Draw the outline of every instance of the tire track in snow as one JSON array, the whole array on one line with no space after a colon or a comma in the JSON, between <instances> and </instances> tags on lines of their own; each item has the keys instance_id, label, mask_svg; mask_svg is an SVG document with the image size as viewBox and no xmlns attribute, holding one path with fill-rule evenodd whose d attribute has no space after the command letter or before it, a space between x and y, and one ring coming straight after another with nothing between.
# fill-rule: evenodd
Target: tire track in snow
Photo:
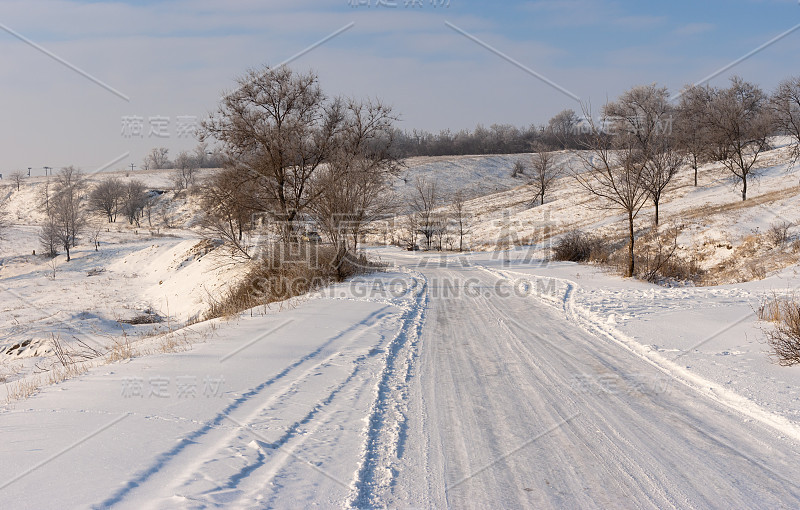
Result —
<instances>
[{"instance_id":1,"label":"tire track in snow","mask_svg":"<svg viewBox=\"0 0 800 510\"><path fill-rule=\"evenodd\" d=\"M783 416L773 413L747 398L684 368L673 361L651 350L611 325L600 320L590 311L576 302L575 295L581 288L576 282L562 278L536 275L506 270L500 271L480 265L475 266L497 277L514 282L520 277L530 280L549 280L562 284L565 288L563 296L554 296L538 292L529 292L528 295L536 298L540 301L563 310L567 318L588 332L617 344L645 361L672 379L717 402L737 412L768 426L789 437L796 443L800 445L800 425Z\"/></svg>"},{"instance_id":2,"label":"tire track in snow","mask_svg":"<svg viewBox=\"0 0 800 510\"><path fill-rule=\"evenodd\" d=\"M201 439L210 434L231 429L225 425L226 417L257 400L257 398L274 385L282 381L301 366L317 358L328 348L351 333L370 328L379 323L387 314L388 305L372 313L360 322L333 336L309 353L299 358L265 381L243 393L200 427L182 437L174 447L157 455L151 465L141 470L110 496L95 506L104 508L120 503L129 497L133 491L140 487L174 463L175 459L199 443ZM209 452L218 452L220 444L229 444L229 433L215 443L216 447L204 448L205 455L201 454L201 458L207 458ZM338 351L332 355L327 357L304 372L305 376L339 354ZM191 457L193 461L190 466L202 465L202 461L198 462L194 453ZM186 467L180 471L186 476ZM238 427L234 429L233 436L238 431ZM265 405L259 405L258 410L262 409Z\"/></svg>"},{"instance_id":3,"label":"tire track in snow","mask_svg":"<svg viewBox=\"0 0 800 510\"><path fill-rule=\"evenodd\" d=\"M425 310L429 299L427 278L419 272L413 272L415 284L418 288L413 303L404 314L400 330L389 344L383 370L377 386L377 395L369 415L365 431L366 439L361 463L352 483L350 505L357 508L382 506L396 479L398 460L402 457L406 438L408 403L410 389L409 384L413 374L414 364L418 356L419 342L425 317Z\"/></svg>"}]
</instances>

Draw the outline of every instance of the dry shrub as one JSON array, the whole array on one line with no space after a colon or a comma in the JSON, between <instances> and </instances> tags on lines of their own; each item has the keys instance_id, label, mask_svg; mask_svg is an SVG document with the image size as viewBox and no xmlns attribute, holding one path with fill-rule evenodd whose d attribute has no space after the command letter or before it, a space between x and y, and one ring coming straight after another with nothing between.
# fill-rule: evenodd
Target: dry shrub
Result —
<instances>
[{"instance_id":1,"label":"dry shrub","mask_svg":"<svg viewBox=\"0 0 800 510\"><path fill-rule=\"evenodd\" d=\"M703 273L696 260L683 258L677 255L677 228L659 233L656 229L637 240L635 255L635 277L654 283L683 282L697 282ZM626 239L611 240L587 234L579 230L564 233L556 242L552 250L554 260L581 262L590 262L607 266L613 271L625 273L628 266L628 247Z\"/></svg>"},{"instance_id":2,"label":"dry shrub","mask_svg":"<svg viewBox=\"0 0 800 510\"><path fill-rule=\"evenodd\" d=\"M762 304L759 310L759 318L776 322L774 329L769 329L765 331L766 340L771 350L771 356L774 362L782 366L788 366L800 364L800 306L795 300L787 298L775 298Z\"/></svg>"},{"instance_id":3,"label":"dry shrub","mask_svg":"<svg viewBox=\"0 0 800 510\"><path fill-rule=\"evenodd\" d=\"M353 276L378 270L384 267L370 261L363 255L357 256L351 253L337 251L335 247L301 243L289 245L276 245L249 270L241 282L231 288L219 299L212 299L210 308L204 316L204 320L235 315L240 312L254 307L284 300L310 292L334 282L342 281Z\"/></svg>"},{"instance_id":4,"label":"dry shrub","mask_svg":"<svg viewBox=\"0 0 800 510\"><path fill-rule=\"evenodd\" d=\"M612 249L604 239L587 234L579 230L574 230L566 233L559 238L555 243L552 249L552 259L558 261L583 262L594 262L605 263L611 258Z\"/></svg>"},{"instance_id":5,"label":"dry shrub","mask_svg":"<svg viewBox=\"0 0 800 510\"><path fill-rule=\"evenodd\" d=\"M686 259L676 254L678 229L671 229L664 232L655 230L642 237L639 249L635 255L636 277L654 283L664 283L670 281L697 282L701 275L701 271L695 259Z\"/></svg>"},{"instance_id":6,"label":"dry shrub","mask_svg":"<svg viewBox=\"0 0 800 510\"><path fill-rule=\"evenodd\" d=\"M767 271L763 264L756 262L752 262L745 267L747 278L745 281L761 280L767 277Z\"/></svg>"},{"instance_id":7,"label":"dry shrub","mask_svg":"<svg viewBox=\"0 0 800 510\"><path fill-rule=\"evenodd\" d=\"M156 324L160 323L164 321L164 317L160 316L159 314L148 308L140 314L133 317L129 319L117 319L117 322L132 325L139 325Z\"/></svg>"},{"instance_id":8,"label":"dry shrub","mask_svg":"<svg viewBox=\"0 0 800 510\"><path fill-rule=\"evenodd\" d=\"M788 230L791 226L791 224L787 222L783 222L779 223L773 223L769 228L766 233L767 238L772 245L776 247L780 246L788 242L789 238Z\"/></svg>"}]
</instances>

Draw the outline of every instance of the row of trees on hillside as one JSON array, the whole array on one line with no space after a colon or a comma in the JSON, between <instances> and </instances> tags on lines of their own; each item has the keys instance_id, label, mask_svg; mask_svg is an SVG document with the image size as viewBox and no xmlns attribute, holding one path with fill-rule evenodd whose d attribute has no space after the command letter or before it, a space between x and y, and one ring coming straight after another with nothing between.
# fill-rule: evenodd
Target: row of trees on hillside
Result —
<instances>
[{"instance_id":1,"label":"row of trees on hillside","mask_svg":"<svg viewBox=\"0 0 800 510\"><path fill-rule=\"evenodd\" d=\"M147 190L143 182L135 179L126 182L114 177L104 178L91 187L81 171L71 166L61 169L52 180L48 179L41 190L41 206L46 218L41 227L39 234L40 243L46 255L55 257L61 249L66 253L67 261L71 261L71 249L77 246L81 235L88 232L97 250L99 234L102 228L100 224L89 220L92 213L103 217L110 223L115 222L120 214L132 225L139 226L144 214L149 215L152 207L154 198Z\"/></svg>"},{"instance_id":2,"label":"row of trees on hillside","mask_svg":"<svg viewBox=\"0 0 800 510\"><path fill-rule=\"evenodd\" d=\"M585 150L576 152L583 164L582 171L573 172L574 179L583 189L627 214L629 230L629 251L628 276L634 273L635 218L648 200L654 204L656 226L659 220L659 204L670 183L679 170L688 162L693 169L696 186L698 166L703 162L720 161L740 186L742 200L746 200L749 180L758 172L759 155L770 148L769 139L773 134L788 134L800 143L800 135L796 128L800 114L800 79L785 80L771 97L755 85L735 76L727 88L689 86L681 92L678 104L671 102L667 89L655 85L635 87L602 107L600 122L593 122L590 111L584 111L584 116L589 119L589 127L582 145ZM792 154L797 158L797 143Z\"/></svg>"},{"instance_id":3,"label":"row of trees on hillside","mask_svg":"<svg viewBox=\"0 0 800 510\"><path fill-rule=\"evenodd\" d=\"M141 167L144 170L152 170L176 168L190 164L195 168L218 168L222 166L223 160L223 156L219 147L211 148L205 143L200 143L191 151L182 151L171 161L169 154L169 149L165 147L155 147L144 157Z\"/></svg>"},{"instance_id":4,"label":"row of trees on hillside","mask_svg":"<svg viewBox=\"0 0 800 510\"><path fill-rule=\"evenodd\" d=\"M507 124L493 124L487 128L479 124L474 130L462 130L455 132L445 129L436 134L420 130L406 131L396 130L395 135L397 151L403 157L420 156L528 153L534 144L551 150L568 149L582 149L592 137L592 124L599 124L585 111L576 112L570 108L555 114L545 125L532 125L521 128ZM686 88L680 95L668 119L695 169L705 159L716 156L708 153L706 126L701 126L698 117L707 115L709 103L712 99L716 102L715 107L726 100L716 94L727 89L694 86ZM771 95L766 94L757 87L753 90L739 92L754 93L750 98L755 109L767 111L770 118L767 126L770 132L799 136L800 128L797 111L800 106L800 87L797 78L790 78L781 83ZM719 126L727 120L723 116L715 119ZM722 114L722 110L714 108L716 112Z\"/></svg>"}]
</instances>

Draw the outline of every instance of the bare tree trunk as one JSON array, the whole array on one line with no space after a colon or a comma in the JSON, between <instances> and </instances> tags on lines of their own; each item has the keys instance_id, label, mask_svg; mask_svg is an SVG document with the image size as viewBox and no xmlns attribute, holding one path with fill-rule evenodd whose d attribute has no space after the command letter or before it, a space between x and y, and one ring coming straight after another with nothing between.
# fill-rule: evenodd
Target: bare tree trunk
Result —
<instances>
[{"instance_id":1,"label":"bare tree trunk","mask_svg":"<svg viewBox=\"0 0 800 510\"><path fill-rule=\"evenodd\" d=\"M654 200L655 210L655 221L654 221L656 228L659 224L659 202L658 200Z\"/></svg>"},{"instance_id":2,"label":"bare tree trunk","mask_svg":"<svg viewBox=\"0 0 800 510\"><path fill-rule=\"evenodd\" d=\"M744 201L746 201L747 183L747 177L748 176L744 175L742 181L743 179L742 199Z\"/></svg>"},{"instance_id":3,"label":"bare tree trunk","mask_svg":"<svg viewBox=\"0 0 800 510\"><path fill-rule=\"evenodd\" d=\"M634 243L635 239L634 232L634 220L632 212L628 211L629 229L629 239L628 262L628 268L626 276L628 277L632 277L634 273L635 268L634 255Z\"/></svg>"}]
</instances>

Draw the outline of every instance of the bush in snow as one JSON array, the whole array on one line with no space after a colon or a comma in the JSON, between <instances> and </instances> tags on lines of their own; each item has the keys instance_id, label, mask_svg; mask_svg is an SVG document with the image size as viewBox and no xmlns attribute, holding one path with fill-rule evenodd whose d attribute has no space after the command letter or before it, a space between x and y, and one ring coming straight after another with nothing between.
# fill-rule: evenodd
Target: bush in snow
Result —
<instances>
[{"instance_id":1,"label":"bush in snow","mask_svg":"<svg viewBox=\"0 0 800 510\"><path fill-rule=\"evenodd\" d=\"M766 339L771 351L771 356L776 363L782 366L788 366L800 364L800 304L793 300L783 299L779 300L775 299L770 305L762 305L759 315L777 321L775 328L765 331Z\"/></svg>"},{"instance_id":2,"label":"bush in snow","mask_svg":"<svg viewBox=\"0 0 800 510\"><path fill-rule=\"evenodd\" d=\"M790 223L784 222L772 224L767 232L767 236L769 240L773 245L777 247L784 244L789 240L789 236L788 231L791 225Z\"/></svg>"},{"instance_id":3,"label":"bush in snow","mask_svg":"<svg viewBox=\"0 0 800 510\"><path fill-rule=\"evenodd\" d=\"M603 240L594 237L579 230L575 230L566 233L556 242L553 248L553 260L562 261L580 262L597 261L605 261L608 257L608 249L604 244Z\"/></svg>"}]
</instances>

